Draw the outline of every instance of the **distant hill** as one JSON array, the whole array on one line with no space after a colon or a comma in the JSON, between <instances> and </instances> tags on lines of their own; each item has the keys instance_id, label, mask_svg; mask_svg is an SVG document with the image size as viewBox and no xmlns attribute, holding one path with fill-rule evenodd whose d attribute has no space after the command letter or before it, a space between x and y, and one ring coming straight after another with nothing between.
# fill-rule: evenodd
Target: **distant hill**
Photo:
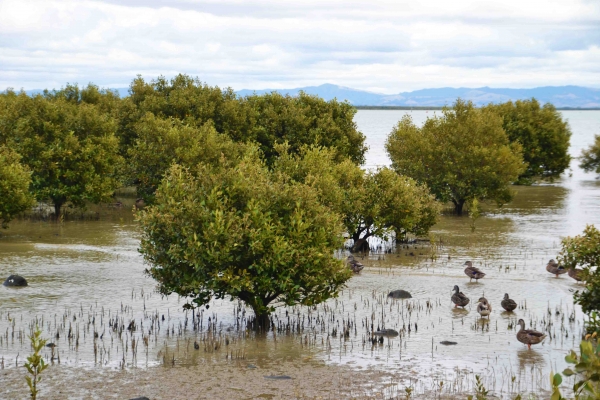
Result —
<instances>
[{"instance_id":1,"label":"distant hill","mask_svg":"<svg viewBox=\"0 0 600 400\"><path fill-rule=\"evenodd\" d=\"M362 106L385 107L389 106L408 107L440 107L446 105L450 105L459 97L465 100L470 100L477 106L485 105L491 103L499 103L511 100L529 99L534 97L542 103L551 103L558 108L600 108L600 89L582 87L578 86L550 86L527 89L514 89L482 87L478 88L439 88L425 89L391 95L380 94L331 84L325 84L318 86L309 86L300 88L288 89L242 90L235 92L240 96L269 93L274 91L282 94L297 95L300 91L319 96L327 100L336 98L341 101L346 100L356 106ZM128 96L128 88L115 88L121 97ZM43 90L29 90L25 92L31 95L41 93Z\"/></svg>"},{"instance_id":2,"label":"distant hill","mask_svg":"<svg viewBox=\"0 0 600 400\"><path fill-rule=\"evenodd\" d=\"M511 100L529 99L534 97L543 103L552 103L558 108L600 108L600 89L588 88L576 86L552 86L527 89L483 88L443 88L425 89L391 95L380 94L329 84L301 88L270 90L238 90L238 95L244 96L254 93L260 94L274 91L284 94L295 95L302 90L310 94L315 94L327 100L335 98L339 100L346 100L355 106L394 106L417 107L440 107L446 105L450 105L459 97L465 100L470 100L478 106L494 103L499 103Z\"/></svg>"}]
</instances>

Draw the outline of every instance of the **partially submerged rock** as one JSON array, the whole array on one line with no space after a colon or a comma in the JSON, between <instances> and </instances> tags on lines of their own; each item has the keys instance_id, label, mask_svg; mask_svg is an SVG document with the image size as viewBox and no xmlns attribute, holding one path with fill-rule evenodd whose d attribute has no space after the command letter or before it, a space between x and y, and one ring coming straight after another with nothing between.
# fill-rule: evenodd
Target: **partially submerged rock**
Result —
<instances>
[{"instance_id":1,"label":"partially submerged rock","mask_svg":"<svg viewBox=\"0 0 600 400\"><path fill-rule=\"evenodd\" d=\"M293 379L292 377L285 375L268 375L263 377L267 379L280 380L284 380Z\"/></svg>"},{"instance_id":2,"label":"partially submerged rock","mask_svg":"<svg viewBox=\"0 0 600 400\"><path fill-rule=\"evenodd\" d=\"M391 329L384 329L380 330L373 332L373 335L377 336L381 336L394 337L399 335L398 331Z\"/></svg>"},{"instance_id":3,"label":"partially submerged rock","mask_svg":"<svg viewBox=\"0 0 600 400\"><path fill-rule=\"evenodd\" d=\"M448 341L444 340L446 341L441 341L440 344L445 345L456 345L459 343L451 341Z\"/></svg>"},{"instance_id":4,"label":"partially submerged rock","mask_svg":"<svg viewBox=\"0 0 600 400\"><path fill-rule=\"evenodd\" d=\"M408 292L404 290L394 290L388 294L388 297L395 299L403 299L412 298L412 295Z\"/></svg>"},{"instance_id":5,"label":"partially submerged rock","mask_svg":"<svg viewBox=\"0 0 600 400\"><path fill-rule=\"evenodd\" d=\"M3 285L9 287L23 287L28 286L27 280L23 277L19 275L11 275L4 281Z\"/></svg>"}]
</instances>

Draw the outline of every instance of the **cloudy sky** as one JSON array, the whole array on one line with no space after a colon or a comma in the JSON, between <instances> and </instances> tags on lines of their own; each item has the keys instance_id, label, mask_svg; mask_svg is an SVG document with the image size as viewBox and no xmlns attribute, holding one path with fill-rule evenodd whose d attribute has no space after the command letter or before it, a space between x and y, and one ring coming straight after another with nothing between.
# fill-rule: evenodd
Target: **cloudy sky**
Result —
<instances>
[{"instance_id":1,"label":"cloudy sky","mask_svg":"<svg viewBox=\"0 0 600 400\"><path fill-rule=\"evenodd\" d=\"M0 88L32 89L60 87L67 82L83 84L91 82L108 87L126 87L138 73L149 79L162 75L169 77L181 72L196 76L209 84L244 89L287 88L330 83L388 94L431 87L485 86L521 88L550 85L577 85L600 88L600 0L413 0L408 2L396 0L319 0L297 1L269 0L108 0L100 1L0 0Z\"/></svg>"}]
</instances>

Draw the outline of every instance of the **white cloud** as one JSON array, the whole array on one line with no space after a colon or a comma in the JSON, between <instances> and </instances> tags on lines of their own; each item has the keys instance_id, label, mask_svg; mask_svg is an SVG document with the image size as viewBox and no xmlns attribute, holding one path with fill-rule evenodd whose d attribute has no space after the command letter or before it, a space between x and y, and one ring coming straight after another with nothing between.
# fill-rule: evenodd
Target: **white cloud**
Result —
<instances>
[{"instance_id":1,"label":"white cloud","mask_svg":"<svg viewBox=\"0 0 600 400\"><path fill-rule=\"evenodd\" d=\"M391 93L428 87L461 86L525 87L570 84L599 87L600 2L585 0L499 1L463 0L418 2L317 0L288 2L274 1L208 0L42 1L0 0L0 87L33 88L59 87L68 82L86 83L92 81L102 86L125 87L137 73L151 79L159 75L170 76L180 72L196 76L210 84L252 89L294 87L328 82L361 89Z\"/></svg>"}]
</instances>

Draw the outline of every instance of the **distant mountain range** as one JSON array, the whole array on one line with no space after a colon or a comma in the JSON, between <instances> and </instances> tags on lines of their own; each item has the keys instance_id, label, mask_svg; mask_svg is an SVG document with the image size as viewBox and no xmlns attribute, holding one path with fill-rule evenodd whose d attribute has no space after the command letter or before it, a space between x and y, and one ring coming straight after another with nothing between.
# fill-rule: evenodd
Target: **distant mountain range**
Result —
<instances>
[{"instance_id":1,"label":"distant mountain range","mask_svg":"<svg viewBox=\"0 0 600 400\"><path fill-rule=\"evenodd\" d=\"M514 89L482 87L478 88L441 88L425 89L391 95L381 94L330 84L325 84L318 86L309 86L300 88L288 89L241 90L236 92L239 96L246 96L254 93L259 94L274 92L295 96L301 91L319 96L327 100L336 98L341 101L346 100L356 106L387 107L391 106L402 107L439 107L452 104L459 97L465 100L469 100L478 106L494 103L527 99L534 97L542 103L550 103L559 108L600 108L600 89L582 87L578 86L550 86L527 89ZM128 88L115 88L121 97L128 96ZM29 90L25 93L32 94L42 93L41 90Z\"/></svg>"},{"instance_id":2,"label":"distant mountain range","mask_svg":"<svg viewBox=\"0 0 600 400\"><path fill-rule=\"evenodd\" d=\"M375 106L438 107L451 104L458 98L471 101L478 106L494 103L527 99L534 97L542 103L551 103L558 108L600 108L600 89L589 88L576 86L551 86L526 89L512 89L483 87L479 88L441 88L425 89L391 95L380 94L329 84L292 89L262 90L241 90L236 93L243 96L255 93L260 94L275 91L282 94L297 95L299 91L317 95L327 100L335 98L339 100L346 100L355 106Z\"/></svg>"}]
</instances>

